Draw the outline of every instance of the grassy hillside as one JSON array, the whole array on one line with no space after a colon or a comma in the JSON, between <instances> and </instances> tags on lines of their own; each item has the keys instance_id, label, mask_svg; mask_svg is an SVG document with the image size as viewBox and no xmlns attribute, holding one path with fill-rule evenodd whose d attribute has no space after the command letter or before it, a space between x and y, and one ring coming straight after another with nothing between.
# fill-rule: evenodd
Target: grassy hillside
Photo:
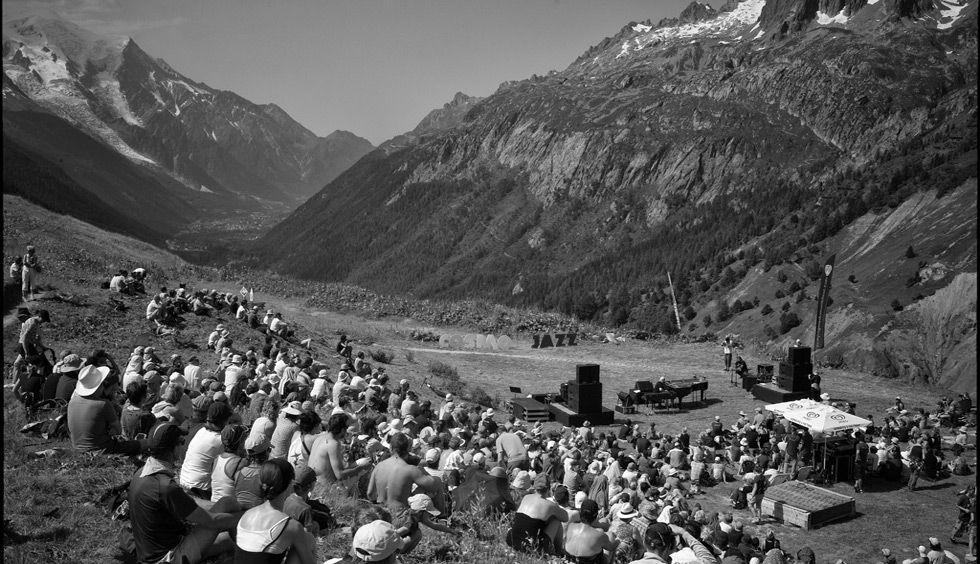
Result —
<instances>
[{"instance_id":1,"label":"grassy hillside","mask_svg":"<svg viewBox=\"0 0 980 564\"><path fill-rule=\"evenodd\" d=\"M294 288L290 297L262 291L255 297L282 312L302 336L313 336L316 357L338 363L330 351L339 332L354 337L357 349L388 351L394 355L386 369L395 379L406 378L422 398L438 402L437 394L422 385L425 379L441 387L452 383L433 376L430 366L441 362L457 369L466 396L480 388L489 398L507 398L507 386L522 386L525 392L555 391L561 383L573 377L576 363L596 362L602 366L603 405L612 406L617 393L639 379L704 377L709 381L708 400L704 405L686 404L685 409L638 414L632 420L645 425L655 421L661 432L676 433L683 427L699 429L717 415L732 421L740 410L750 410L759 403L738 387L729 386L718 347L713 344L672 344L632 341L617 346L585 340L575 347L560 349L531 349L528 337L514 334L515 348L502 354L444 350L408 336L420 324L411 318L376 317L355 311L343 313L308 307L304 293ZM5 256L32 240L48 266L45 276L57 293L84 296L81 305L49 299L35 304L51 310L53 323L44 327L45 342L57 351L72 350L85 354L102 347L121 360L139 338L154 345L163 358L172 353L199 354L206 370L216 365L215 354L202 350L207 334L218 321L227 324L238 347L259 344L259 336L227 316L208 319L191 316L176 338L142 335L147 327L142 314L145 298L123 298L130 310L117 312L105 303L112 294L97 287L98 274L111 265L153 265L154 283L172 286L185 280L193 286L235 290L239 282L218 279L215 271L190 267L166 253L70 219L54 216L20 199L5 197ZM97 501L104 490L127 479L133 465L122 459L101 459L72 452L68 443L17 433L24 420L23 410L6 390L4 397L4 475L5 561L100 564L115 560L118 523L110 520ZM745 530L758 535L770 526L788 549L811 545L822 563L840 558L858 562L871 562L880 547L889 547L903 560L930 535L943 538L952 521L953 493L973 480L970 476L929 484L912 495L885 483L858 497L857 517L809 532L770 521L763 527L747 525ZM428 531L422 545L400 561L411 564L437 561L490 564L546 564L545 560L511 553L501 541L509 522L463 515L469 529L459 541ZM859 414L873 414L879 421L895 394L907 398L907 406L930 409L943 392L845 370L825 370L823 387L837 399L856 402ZM317 562L341 555L349 546L349 533L340 528L318 542ZM730 486L717 486L691 500L710 510L726 510ZM349 523L356 503L333 495L324 499L342 523ZM470 324L427 326L438 333L464 333L473 330ZM10 351L17 337L17 324L4 324L4 348ZM751 349L742 352L752 367L768 358ZM831 489L847 495L854 493L849 484L835 484ZM55 456L38 458L33 453L60 448ZM737 511L736 517L748 523L749 512ZM948 547L962 557L962 546Z\"/></svg>"}]
</instances>

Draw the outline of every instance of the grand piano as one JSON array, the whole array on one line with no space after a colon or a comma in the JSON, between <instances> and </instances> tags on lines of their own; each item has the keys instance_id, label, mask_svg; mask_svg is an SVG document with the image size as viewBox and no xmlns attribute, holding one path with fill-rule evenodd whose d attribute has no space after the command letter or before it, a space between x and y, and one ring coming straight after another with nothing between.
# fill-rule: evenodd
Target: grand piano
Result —
<instances>
[{"instance_id":1,"label":"grand piano","mask_svg":"<svg viewBox=\"0 0 980 564\"><path fill-rule=\"evenodd\" d=\"M700 392L699 401L703 402L708 385L708 381L704 379L693 378L689 379L670 381L666 381L659 391L651 381L636 381L630 395L637 404L664 404L668 403L672 406L676 403L679 410L683 405L683 398L696 392Z\"/></svg>"},{"instance_id":2,"label":"grand piano","mask_svg":"<svg viewBox=\"0 0 980 564\"><path fill-rule=\"evenodd\" d=\"M705 398L705 393L708 387L708 381L705 379L693 378L691 379L677 380L665 382L665 387L674 393L678 404L678 408L682 407L683 398L696 392L700 393L698 402L703 402Z\"/></svg>"}]
</instances>

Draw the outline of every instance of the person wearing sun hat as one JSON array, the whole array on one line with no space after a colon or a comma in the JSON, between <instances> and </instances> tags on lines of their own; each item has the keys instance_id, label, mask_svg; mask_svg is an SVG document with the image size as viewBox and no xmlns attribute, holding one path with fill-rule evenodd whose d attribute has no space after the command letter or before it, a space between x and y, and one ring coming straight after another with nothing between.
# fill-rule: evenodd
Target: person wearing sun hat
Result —
<instances>
[{"instance_id":1,"label":"person wearing sun hat","mask_svg":"<svg viewBox=\"0 0 980 564\"><path fill-rule=\"evenodd\" d=\"M619 507L613 517L610 530L619 542L614 558L615 562L630 562L642 556L643 550L642 537L639 532L631 523L639 514L631 504L627 503Z\"/></svg>"},{"instance_id":2,"label":"person wearing sun hat","mask_svg":"<svg viewBox=\"0 0 980 564\"><path fill-rule=\"evenodd\" d=\"M80 369L75 392L68 404L67 419L72 444L75 449L84 452L95 452L105 454L120 454L135 455L144 452L145 443L133 440L121 440L122 428L113 401L119 383L118 372L111 367L89 364Z\"/></svg>"},{"instance_id":3,"label":"person wearing sun hat","mask_svg":"<svg viewBox=\"0 0 980 564\"><path fill-rule=\"evenodd\" d=\"M66 401L70 401L71 397L74 392L78 381L79 373L85 361L78 354L70 354L63 358L60 364L60 370L57 371L58 378L53 398L60 399Z\"/></svg>"}]
</instances>

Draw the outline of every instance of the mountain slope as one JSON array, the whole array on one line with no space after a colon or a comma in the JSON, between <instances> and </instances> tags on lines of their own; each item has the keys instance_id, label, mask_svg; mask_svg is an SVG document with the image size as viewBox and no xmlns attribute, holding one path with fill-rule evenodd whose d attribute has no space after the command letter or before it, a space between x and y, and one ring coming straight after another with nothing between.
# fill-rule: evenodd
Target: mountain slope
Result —
<instances>
[{"instance_id":1,"label":"mountain slope","mask_svg":"<svg viewBox=\"0 0 980 564\"><path fill-rule=\"evenodd\" d=\"M554 308L581 318L651 330L676 331L665 275L670 270L681 308L703 309L734 286L749 265L807 259L832 247L815 245L864 214L882 205L897 206L918 192L934 188L946 193L976 173L976 0L957 7L944 2L803 2L747 0L729 3L716 12L692 7L675 22L630 24L589 50L562 72L502 85L494 94L470 107L457 125L365 157L263 238L259 257L290 273L314 279L349 281L383 291L409 292L421 297L481 296L511 304Z\"/></svg>"},{"instance_id":2,"label":"mountain slope","mask_svg":"<svg viewBox=\"0 0 980 564\"><path fill-rule=\"evenodd\" d=\"M78 169L85 169L90 157L78 153L94 142L111 149L129 162L119 168L145 180L130 187L142 194L179 201L172 205L177 225L187 223L181 208L256 210L266 204L293 206L316 191L373 148L370 143L347 132L336 132L325 138L318 137L273 104L257 105L231 92L217 90L183 76L161 60L150 57L131 38L102 38L52 13L4 20L3 37L5 133L10 124L10 137L64 167L65 172L77 182L96 193L100 184ZM78 132L92 141L60 142L50 129L34 133L35 123L53 121L38 114L51 114ZM102 187L102 200L115 205ZM116 172L108 168L100 180Z\"/></svg>"}]
</instances>

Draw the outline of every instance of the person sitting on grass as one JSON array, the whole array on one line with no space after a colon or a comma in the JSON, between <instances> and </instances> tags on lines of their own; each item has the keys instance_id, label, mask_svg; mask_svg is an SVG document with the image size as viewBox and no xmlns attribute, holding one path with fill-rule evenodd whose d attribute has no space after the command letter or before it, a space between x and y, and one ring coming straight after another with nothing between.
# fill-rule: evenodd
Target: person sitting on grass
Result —
<instances>
[{"instance_id":1,"label":"person sitting on grass","mask_svg":"<svg viewBox=\"0 0 980 564\"><path fill-rule=\"evenodd\" d=\"M520 552L528 552L541 551L547 554L559 554L563 546L563 524L569 521L569 513L557 503L546 498L551 491L547 474L539 474L533 481L533 491L522 498L514 518L513 524L505 539L508 545ZM567 488L564 493L567 499Z\"/></svg>"},{"instance_id":2,"label":"person sitting on grass","mask_svg":"<svg viewBox=\"0 0 980 564\"><path fill-rule=\"evenodd\" d=\"M288 564L312 564L316 562L316 545L314 537L297 521L284 512L284 502L292 494L295 475L293 467L284 459L273 459L264 463L258 471L262 504L247 510L238 522L236 539L235 562L241 564L268 564L284 562Z\"/></svg>"},{"instance_id":3,"label":"person sitting on grass","mask_svg":"<svg viewBox=\"0 0 980 564\"><path fill-rule=\"evenodd\" d=\"M111 367L99 365L103 362L96 357L86 366L81 369L75 393L68 405L68 425L72 443L75 449L85 452L97 452L105 454L116 454L137 455L143 452L144 444L139 441L126 440L121 437L122 429L117 408L114 401L119 382L118 372Z\"/></svg>"},{"instance_id":4,"label":"person sitting on grass","mask_svg":"<svg viewBox=\"0 0 980 564\"><path fill-rule=\"evenodd\" d=\"M672 555L684 556L678 559L685 562L696 562L700 564L716 564L718 561L707 547L685 529L675 524L669 525L657 522L647 528L643 538L645 550L644 556L640 559L634 561L630 564L657 564L673 561Z\"/></svg>"},{"instance_id":5,"label":"person sitting on grass","mask_svg":"<svg viewBox=\"0 0 980 564\"><path fill-rule=\"evenodd\" d=\"M206 424L194 437L188 445L180 474L180 484L193 495L205 500L210 500L212 491L211 479L215 461L224 450L222 442L221 433L233 414L232 410L225 402L215 401L209 407Z\"/></svg>"},{"instance_id":6,"label":"person sitting on grass","mask_svg":"<svg viewBox=\"0 0 980 564\"><path fill-rule=\"evenodd\" d=\"M130 516L138 561L142 563L171 562L186 564L197 564L209 558L233 551L235 545L228 533L236 528L241 514L241 508L232 497L225 497L216 503L198 502L181 489L174 477L175 451L185 433L175 423L161 422L151 429L147 442L147 449L150 455L143 467L136 470L129 487L128 497Z\"/></svg>"},{"instance_id":7,"label":"person sitting on grass","mask_svg":"<svg viewBox=\"0 0 980 564\"><path fill-rule=\"evenodd\" d=\"M565 535L567 540L565 541L564 550L566 560L579 564L604 564L609 562L615 555L619 542L614 533L604 531L596 525L599 514L599 506L593 499L585 499L579 509L580 522L569 524Z\"/></svg>"},{"instance_id":8,"label":"person sitting on grass","mask_svg":"<svg viewBox=\"0 0 980 564\"><path fill-rule=\"evenodd\" d=\"M390 523L379 519L366 524L358 528L354 534L350 554L345 558L327 560L324 564L359 564L363 563L386 564L395 564L397 556L405 551L406 542L399 530Z\"/></svg>"},{"instance_id":9,"label":"person sitting on grass","mask_svg":"<svg viewBox=\"0 0 980 564\"><path fill-rule=\"evenodd\" d=\"M391 456L377 464L370 477L367 494L368 498L386 506L392 515L392 524L398 527L408 527L413 530L404 552L409 553L421 539L421 532L414 526L409 498L415 485L423 493L432 494L442 501L441 480L429 475L420 468L407 462L410 455L411 440L403 433L394 433L389 442L391 449ZM346 470L346 472L356 471L362 468L357 467ZM311 456L311 467L316 467Z\"/></svg>"}]
</instances>

